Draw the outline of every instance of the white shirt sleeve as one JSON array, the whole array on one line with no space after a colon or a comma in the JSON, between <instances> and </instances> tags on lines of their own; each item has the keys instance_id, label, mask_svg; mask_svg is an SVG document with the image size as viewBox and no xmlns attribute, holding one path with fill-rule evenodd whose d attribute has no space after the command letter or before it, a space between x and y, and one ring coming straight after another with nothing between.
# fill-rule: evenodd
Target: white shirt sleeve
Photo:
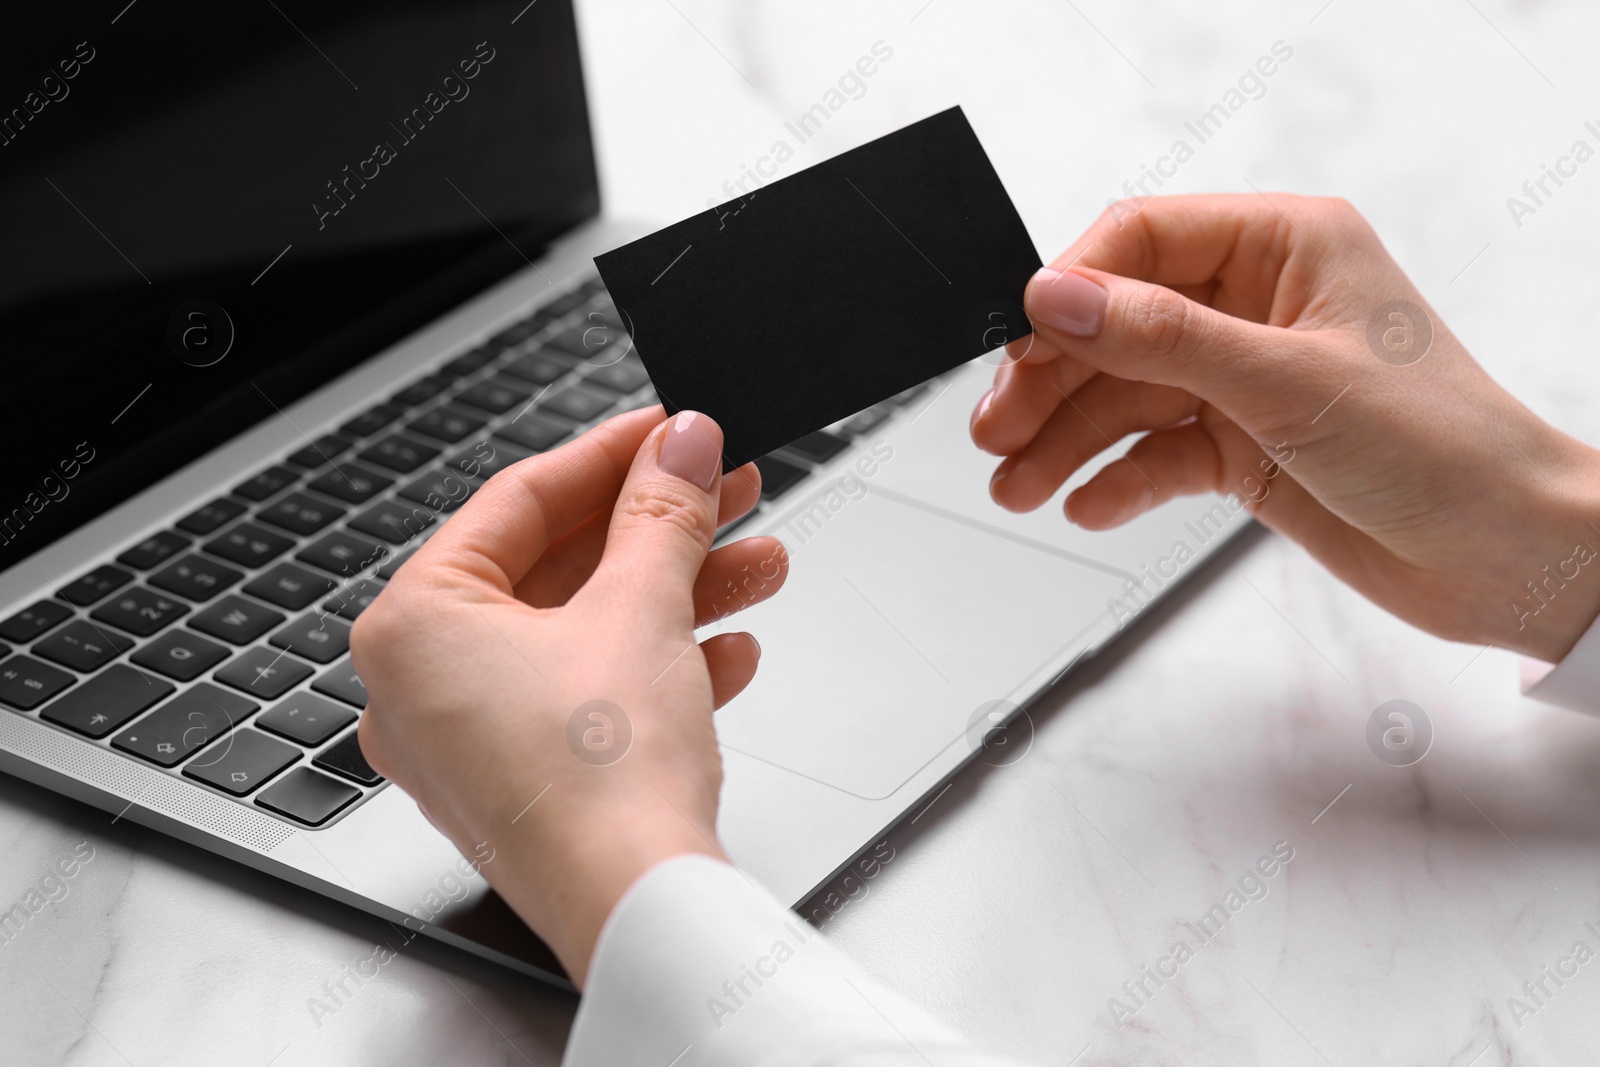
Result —
<instances>
[{"instance_id":1,"label":"white shirt sleeve","mask_svg":"<svg viewBox=\"0 0 1600 1067\"><path fill-rule=\"evenodd\" d=\"M1530 660L1523 660L1523 690L1525 695L1537 700L1569 709L1593 714L1600 713L1600 619L1597 619L1562 660L1553 667Z\"/></svg>"},{"instance_id":2,"label":"white shirt sleeve","mask_svg":"<svg viewBox=\"0 0 1600 1067\"><path fill-rule=\"evenodd\" d=\"M668 859L643 875L617 905L601 932L563 1063L565 1067L801 1067L1022 1067L1018 1062L981 1052L919 1009L885 989L837 951L820 933L733 867L698 854Z\"/></svg>"}]
</instances>

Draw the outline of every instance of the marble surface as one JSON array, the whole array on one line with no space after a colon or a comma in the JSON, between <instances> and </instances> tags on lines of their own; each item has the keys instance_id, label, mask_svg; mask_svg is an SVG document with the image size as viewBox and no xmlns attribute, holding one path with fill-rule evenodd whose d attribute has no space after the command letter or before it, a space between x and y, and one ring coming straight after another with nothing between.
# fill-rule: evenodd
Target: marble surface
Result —
<instances>
[{"instance_id":1,"label":"marble surface","mask_svg":"<svg viewBox=\"0 0 1600 1067\"><path fill-rule=\"evenodd\" d=\"M1600 961L1588 961L1530 1013L1508 1003L1582 941L1599 950L1600 834L1600 721L1522 700L1514 656L1436 641L1384 616L1283 540L1257 532L1147 618L1129 640L1073 678L1034 717L1034 747L1011 767L971 766L923 815L890 838L896 857L824 929L872 974L994 1047L1051 1064L1568 1065L1600 1062ZM1108 0L759 3L748 0L642 0L581 6L609 210L666 222L693 212L758 158L878 40L894 54L787 166L795 169L955 102L964 105L1046 256L1069 240L1279 40L1294 56L1167 184L1166 191L1276 189L1347 196L1366 212L1404 267L1478 358L1543 416L1594 442L1600 373L1593 359L1600 162L1590 163L1518 227L1505 202L1600 119L1592 51L1600 10L1571 0L1474 0L1418 6L1364 0L1116 4ZM78 849L68 893L0 948L0 1064L555 1064L576 999L423 939L402 943L391 926L21 783L0 780L0 904L17 901ZM1397 769L1373 757L1364 735L1371 710L1398 697L1424 708L1437 737L1421 764ZM1186 931L1281 841L1294 856L1209 944ZM1119 1027L1107 1007L1181 936L1197 951ZM387 942L396 955L335 1014L313 1020L307 1001Z\"/></svg>"}]
</instances>

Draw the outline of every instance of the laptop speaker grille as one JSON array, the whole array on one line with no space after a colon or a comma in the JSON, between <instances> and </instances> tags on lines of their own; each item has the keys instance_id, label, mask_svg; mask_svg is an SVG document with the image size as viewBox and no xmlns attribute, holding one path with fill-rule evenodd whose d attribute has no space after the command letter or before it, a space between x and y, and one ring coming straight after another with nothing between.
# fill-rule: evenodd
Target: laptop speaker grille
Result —
<instances>
[{"instance_id":1,"label":"laptop speaker grille","mask_svg":"<svg viewBox=\"0 0 1600 1067\"><path fill-rule=\"evenodd\" d=\"M163 773L68 736L46 726L0 710L0 747L142 806L266 853L296 833L292 827Z\"/></svg>"}]
</instances>

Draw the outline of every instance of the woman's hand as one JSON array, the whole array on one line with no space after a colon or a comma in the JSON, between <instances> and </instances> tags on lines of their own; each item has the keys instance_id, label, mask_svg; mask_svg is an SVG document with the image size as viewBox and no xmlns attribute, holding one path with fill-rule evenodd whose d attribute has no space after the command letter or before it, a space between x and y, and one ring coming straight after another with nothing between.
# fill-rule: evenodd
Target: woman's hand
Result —
<instances>
[{"instance_id":1,"label":"woman's hand","mask_svg":"<svg viewBox=\"0 0 1600 1067\"><path fill-rule=\"evenodd\" d=\"M716 526L746 513L757 501L760 482L752 465L722 478L722 431L707 417L684 412L664 423L660 407L620 415L560 449L523 461L495 476L418 551L357 621L351 636L352 659L371 696L360 724L361 748L374 768L408 792L464 853L487 841L496 852L484 875L554 951L576 983L582 984L599 929L627 886L657 861L689 851L720 855L714 827L722 772L711 714L751 681L761 650L747 633L726 633L695 643L694 628L773 595L787 575L787 556L777 539L752 537L708 552Z\"/></svg>"},{"instance_id":2,"label":"woman's hand","mask_svg":"<svg viewBox=\"0 0 1600 1067\"><path fill-rule=\"evenodd\" d=\"M1492 381L1426 304L1358 213L1344 201L1251 195L1156 198L1114 206L1028 288L1026 304L1036 335L1017 341L971 421L975 442L1004 459L990 484L994 500L1013 511L1037 509L1080 467L1126 434L1144 434L1127 452L1067 497L1067 518L1090 529L1109 529L1180 494L1236 493L1262 522L1299 542L1342 580L1405 620L1448 639L1499 645L1552 661L1563 657L1600 609L1600 464L1595 451L1543 422Z\"/></svg>"}]
</instances>

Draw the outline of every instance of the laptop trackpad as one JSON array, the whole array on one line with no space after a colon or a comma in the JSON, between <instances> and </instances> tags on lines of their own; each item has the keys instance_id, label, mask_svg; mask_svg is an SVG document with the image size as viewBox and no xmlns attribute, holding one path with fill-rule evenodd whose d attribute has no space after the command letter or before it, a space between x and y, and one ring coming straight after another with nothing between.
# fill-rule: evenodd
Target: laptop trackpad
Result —
<instances>
[{"instance_id":1,"label":"laptop trackpad","mask_svg":"<svg viewBox=\"0 0 1600 1067\"><path fill-rule=\"evenodd\" d=\"M808 524L803 534L791 521L777 532L792 553L788 585L775 599L730 619L727 628L749 628L763 644L762 665L751 687L718 715L719 738L724 746L867 799L888 797L945 747L968 744L968 720L981 705L1026 694L1050 677L1038 677L1058 655L1078 653L1090 634L1111 626L1107 598L1120 594L1126 575L1067 553L1011 541L907 497L876 490L853 500L834 492L822 524Z\"/></svg>"}]
</instances>

